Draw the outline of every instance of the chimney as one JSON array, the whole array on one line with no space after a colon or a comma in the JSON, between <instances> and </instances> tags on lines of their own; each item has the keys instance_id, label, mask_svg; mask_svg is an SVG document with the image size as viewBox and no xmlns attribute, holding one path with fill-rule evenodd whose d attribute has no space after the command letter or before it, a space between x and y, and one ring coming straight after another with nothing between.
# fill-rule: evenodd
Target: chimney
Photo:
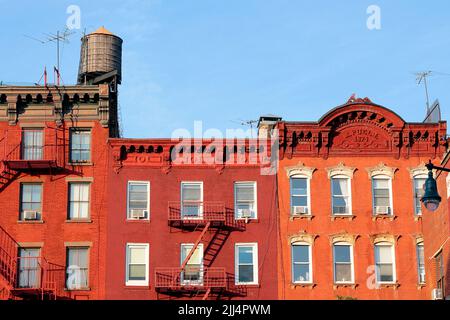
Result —
<instances>
[{"instance_id":1,"label":"chimney","mask_svg":"<svg viewBox=\"0 0 450 320\"><path fill-rule=\"evenodd\" d=\"M258 138L269 138L273 136L273 131L275 128L278 122L282 120L282 117L281 117L274 115L268 114L270 115L264 115L259 118L258 125Z\"/></svg>"}]
</instances>

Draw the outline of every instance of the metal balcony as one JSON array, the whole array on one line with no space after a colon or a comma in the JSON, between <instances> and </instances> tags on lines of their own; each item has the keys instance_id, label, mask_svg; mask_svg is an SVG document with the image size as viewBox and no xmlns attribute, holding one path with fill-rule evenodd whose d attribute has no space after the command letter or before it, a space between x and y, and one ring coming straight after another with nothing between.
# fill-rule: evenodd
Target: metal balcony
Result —
<instances>
[{"instance_id":1,"label":"metal balcony","mask_svg":"<svg viewBox=\"0 0 450 320\"><path fill-rule=\"evenodd\" d=\"M219 290L227 288L227 276L225 268L188 267L184 267L184 271L181 267L177 267L173 268L156 268L155 273L155 288L160 291L175 291L184 292L193 291L198 292L212 290Z\"/></svg>"},{"instance_id":2,"label":"metal balcony","mask_svg":"<svg viewBox=\"0 0 450 320\"><path fill-rule=\"evenodd\" d=\"M224 224L226 221L226 211L224 202L201 202L197 201L193 202L181 201L170 201L168 205L168 221L170 226L203 226L209 223L210 225L215 226Z\"/></svg>"}]
</instances>

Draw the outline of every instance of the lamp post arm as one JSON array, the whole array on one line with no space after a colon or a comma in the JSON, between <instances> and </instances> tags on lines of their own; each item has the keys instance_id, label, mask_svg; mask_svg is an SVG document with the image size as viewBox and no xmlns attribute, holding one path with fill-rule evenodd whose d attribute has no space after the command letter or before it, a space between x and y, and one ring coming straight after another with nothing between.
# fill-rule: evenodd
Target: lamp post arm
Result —
<instances>
[{"instance_id":1,"label":"lamp post arm","mask_svg":"<svg viewBox=\"0 0 450 320\"><path fill-rule=\"evenodd\" d=\"M450 168L447 168L436 166L435 165L431 163L431 159L430 162L427 164L426 165L427 169L431 171L432 170L442 171L446 172L450 172Z\"/></svg>"}]
</instances>

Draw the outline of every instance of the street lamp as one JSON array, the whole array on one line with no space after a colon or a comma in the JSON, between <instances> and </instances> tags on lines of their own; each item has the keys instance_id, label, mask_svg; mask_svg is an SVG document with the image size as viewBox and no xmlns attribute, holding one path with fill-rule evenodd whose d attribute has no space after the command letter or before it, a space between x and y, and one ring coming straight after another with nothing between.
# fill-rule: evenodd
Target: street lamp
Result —
<instances>
[{"instance_id":1,"label":"street lamp","mask_svg":"<svg viewBox=\"0 0 450 320\"><path fill-rule=\"evenodd\" d=\"M430 211L434 212L438 208L441 201L441 197L440 197L437 189L437 185L436 181L433 176L433 169L439 170L441 171L450 172L450 169L441 167L434 166L430 160L426 167L428 170L428 177L425 182L424 187L424 194L421 200L425 207Z\"/></svg>"}]
</instances>

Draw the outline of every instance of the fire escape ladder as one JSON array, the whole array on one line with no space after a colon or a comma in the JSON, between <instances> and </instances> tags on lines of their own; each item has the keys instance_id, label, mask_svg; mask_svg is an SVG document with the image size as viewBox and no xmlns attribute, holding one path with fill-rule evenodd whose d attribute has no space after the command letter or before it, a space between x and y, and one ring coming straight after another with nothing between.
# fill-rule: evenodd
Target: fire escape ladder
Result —
<instances>
[{"instance_id":1,"label":"fire escape ladder","mask_svg":"<svg viewBox=\"0 0 450 320\"><path fill-rule=\"evenodd\" d=\"M199 236L194 244L194 245L187 256L186 257L181 266L181 272L183 272L187 264L192 256L195 252L196 249L205 235L209 228L211 224L211 222L207 222Z\"/></svg>"},{"instance_id":2,"label":"fire escape ladder","mask_svg":"<svg viewBox=\"0 0 450 320\"><path fill-rule=\"evenodd\" d=\"M211 292L211 288L208 288L203 297L202 296L202 300L207 300Z\"/></svg>"}]
</instances>

